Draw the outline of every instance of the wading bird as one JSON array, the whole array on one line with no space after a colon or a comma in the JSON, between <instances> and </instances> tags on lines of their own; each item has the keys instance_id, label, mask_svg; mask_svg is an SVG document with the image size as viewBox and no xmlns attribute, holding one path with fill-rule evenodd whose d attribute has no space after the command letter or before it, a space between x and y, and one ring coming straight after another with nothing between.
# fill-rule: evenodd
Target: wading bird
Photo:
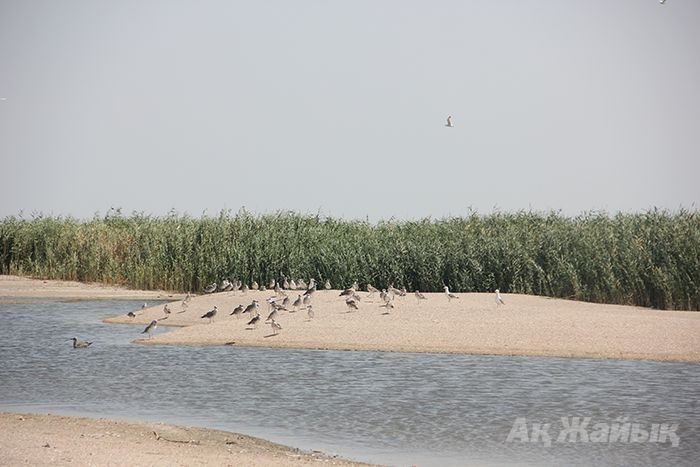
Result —
<instances>
[{"instance_id":1,"label":"wading bird","mask_svg":"<svg viewBox=\"0 0 700 467\"><path fill-rule=\"evenodd\" d=\"M149 337L149 340L152 336L152 332L157 328L157 320L152 320L146 328L142 332L142 334L147 333Z\"/></svg>"}]
</instances>

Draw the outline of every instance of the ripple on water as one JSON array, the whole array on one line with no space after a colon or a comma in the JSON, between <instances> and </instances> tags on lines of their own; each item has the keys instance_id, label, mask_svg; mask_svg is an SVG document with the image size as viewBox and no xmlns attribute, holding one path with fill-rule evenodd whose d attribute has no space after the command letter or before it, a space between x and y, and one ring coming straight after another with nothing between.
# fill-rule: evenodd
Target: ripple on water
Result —
<instances>
[{"instance_id":1,"label":"ripple on water","mask_svg":"<svg viewBox=\"0 0 700 467\"><path fill-rule=\"evenodd\" d=\"M129 343L142 332L142 326L102 324L102 318L140 308L141 301L85 301L39 303L0 303L0 410L23 410L170 422L239 431L308 449L322 449L363 460L398 464L455 465L490 463L577 464L691 464L700 457L699 364L520 357L503 357L218 347L138 346ZM517 417L561 427L560 417L589 416L595 421L610 422L623 415L638 423L678 422L681 445L633 444L554 443L550 448L538 443L504 443ZM87 350L74 350L67 340L74 336L96 342ZM551 429L555 439L559 429Z\"/></svg>"}]
</instances>

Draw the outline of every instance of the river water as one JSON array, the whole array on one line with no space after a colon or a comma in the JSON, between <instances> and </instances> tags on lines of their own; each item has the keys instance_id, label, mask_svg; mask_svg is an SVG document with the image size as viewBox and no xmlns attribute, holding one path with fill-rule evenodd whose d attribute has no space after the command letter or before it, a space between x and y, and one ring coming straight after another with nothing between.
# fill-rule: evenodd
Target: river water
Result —
<instances>
[{"instance_id":1,"label":"river water","mask_svg":"<svg viewBox=\"0 0 700 467\"><path fill-rule=\"evenodd\" d=\"M129 343L140 336L144 326L103 324L102 318L140 308L141 302L125 301L40 302L36 303L0 303L0 411L48 413L133 420L158 421L241 432L304 449L317 449L357 460L395 465L646 465L696 465L700 459L700 365L641 361L603 361L580 359L327 351L197 346L142 346ZM89 349L72 349L70 337L95 341ZM622 425L623 437L609 436L605 426ZM665 442L649 442L649 433L662 433ZM631 439L624 435L625 422L636 428ZM533 423L540 424L542 434L533 440ZM582 426L577 435L566 427Z\"/></svg>"}]
</instances>

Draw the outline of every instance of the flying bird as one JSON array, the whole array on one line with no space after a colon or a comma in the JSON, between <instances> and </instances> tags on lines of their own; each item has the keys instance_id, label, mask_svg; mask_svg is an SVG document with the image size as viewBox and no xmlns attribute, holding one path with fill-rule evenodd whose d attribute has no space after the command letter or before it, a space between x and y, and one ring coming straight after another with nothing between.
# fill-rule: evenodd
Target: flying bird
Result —
<instances>
[{"instance_id":1,"label":"flying bird","mask_svg":"<svg viewBox=\"0 0 700 467\"><path fill-rule=\"evenodd\" d=\"M447 117L447 121L445 126L448 127L453 127L452 119L451 115Z\"/></svg>"}]
</instances>

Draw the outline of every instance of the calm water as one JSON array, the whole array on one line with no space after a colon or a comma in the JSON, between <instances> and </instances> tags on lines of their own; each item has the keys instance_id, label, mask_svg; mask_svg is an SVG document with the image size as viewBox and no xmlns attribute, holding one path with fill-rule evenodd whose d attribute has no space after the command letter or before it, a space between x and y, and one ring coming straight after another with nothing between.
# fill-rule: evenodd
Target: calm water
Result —
<instances>
[{"instance_id":1,"label":"calm water","mask_svg":"<svg viewBox=\"0 0 700 467\"><path fill-rule=\"evenodd\" d=\"M120 301L0 304L0 410L42 412L135 420L161 421L238 431L306 449L319 449L360 460L399 465L537 464L566 465L696 465L700 457L700 365L670 363L384 353L257 349L226 347L148 347L130 344L144 327L102 324L103 317L138 309L142 302ZM620 416L649 430L652 423L677 423L680 444L555 442L562 428L561 417L591 417L590 427L595 423L614 423ZM505 442L519 416L530 422L550 423L551 447L541 443ZM96 342L88 350L74 350L67 340L74 336Z\"/></svg>"}]
</instances>

